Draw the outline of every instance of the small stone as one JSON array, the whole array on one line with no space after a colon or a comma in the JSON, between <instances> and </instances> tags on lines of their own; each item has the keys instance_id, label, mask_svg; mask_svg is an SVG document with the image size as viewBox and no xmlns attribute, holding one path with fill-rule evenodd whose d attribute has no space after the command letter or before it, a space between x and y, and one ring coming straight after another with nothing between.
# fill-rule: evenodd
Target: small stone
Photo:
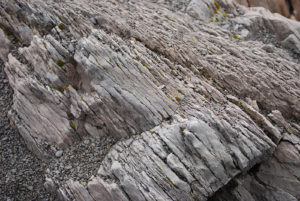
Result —
<instances>
[{"instance_id":1,"label":"small stone","mask_svg":"<svg viewBox=\"0 0 300 201\"><path fill-rule=\"evenodd\" d=\"M33 190L33 187L31 186L27 186L27 189L31 191Z\"/></svg>"},{"instance_id":2,"label":"small stone","mask_svg":"<svg viewBox=\"0 0 300 201\"><path fill-rule=\"evenodd\" d=\"M93 17L91 17L90 20L92 24L97 25L97 20Z\"/></svg>"},{"instance_id":3,"label":"small stone","mask_svg":"<svg viewBox=\"0 0 300 201\"><path fill-rule=\"evenodd\" d=\"M65 168L69 170L70 169L72 169L72 165L67 165Z\"/></svg>"},{"instance_id":4,"label":"small stone","mask_svg":"<svg viewBox=\"0 0 300 201\"><path fill-rule=\"evenodd\" d=\"M72 53L76 52L75 51L75 50L74 46L71 42L68 47L68 50Z\"/></svg>"},{"instance_id":5,"label":"small stone","mask_svg":"<svg viewBox=\"0 0 300 201\"><path fill-rule=\"evenodd\" d=\"M91 142L88 140L84 140L84 144L89 144Z\"/></svg>"},{"instance_id":6,"label":"small stone","mask_svg":"<svg viewBox=\"0 0 300 201\"><path fill-rule=\"evenodd\" d=\"M177 77L181 82L183 79L183 77L179 75Z\"/></svg>"},{"instance_id":7,"label":"small stone","mask_svg":"<svg viewBox=\"0 0 300 201\"><path fill-rule=\"evenodd\" d=\"M48 178L46 178L46 180L44 184L44 186L47 191L52 193L55 192L56 188L54 183L52 179Z\"/></svg>"},{"instance_id":8,"label":"small stone","mask_svg":"<svg viewBox=\"0 0 300 201\"><path fill-rule=\"evenodd\" d=\"M60 150L56 152L55 156L58 158L60 158L62 156L63 152L63 150Z\"/></svg>"},{"instance_id":9,"label":"small stone","mask_svg":"<svg viewBox=\"0 0 300 201\"><path fill-rule=\"evenodd\" d=\"M274 47L273 47L270 45L266 45L261 48L266 51L268 53L273 53L274 51Z\"/></svg>"},{"instance_id":10,"label":"small stone","mask_svg":"<svg viewBox=\"0 0 300 201\"><path fill-rule=\"evenodd\" d=\"M12 169L11 172L12 174L16 174L16 169Z\"/></svg>"}]
</instances>

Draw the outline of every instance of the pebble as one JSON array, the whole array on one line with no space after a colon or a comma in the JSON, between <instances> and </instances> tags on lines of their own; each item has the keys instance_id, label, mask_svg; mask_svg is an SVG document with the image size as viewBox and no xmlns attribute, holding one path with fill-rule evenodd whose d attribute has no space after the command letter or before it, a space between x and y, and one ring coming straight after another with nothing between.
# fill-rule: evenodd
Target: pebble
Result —
<instances>
[{"instance_id":1,"label":"pebble","mask_svg":"<svg viewBox=\"0 0 300 201\"><path fill-rule=\"evenodd\" d=\"M33 187L31 186L27 186L27 189L31 191L33 190Z\"/></svg>"},{"instance_id":2,"label":"pebble","mask_svg":"<svg viewBox=\"0 0 300 201\"><path fill-rule=\"evenodd\" d=\"M12 169L11 172L12 174L16 174L16 169Z\"/></svg>"},{"instance_id":3,"label":"pebble","mask_svg":"<svg viewBox=\"0 0 300 201\"><path fill-rule=\"evenodd\" d=\"M75 51L75 50L74 46L71 42L68 47L68 50L72 53L76 52Z\"/></svg>"},{"instance_id":4,"label":"pebble","mask_svg":"<svg viewBox=\"0 0 300 201\"><path fill-rule=\"evenodd\" d=\"M56 152L55 155L58 159L59 158L63 155L63 150L60 150Z\"/></svg>"},{"instance_id":5,"label":"pebble","mask_svg":"<svg viewBox=\"0 0 300 201\"><path fill-rule=\"evenodd\" d=\"M97 20L93 17L91 17L90 20L92 24L97 25Z\"/></svg>"},{"instance_id":6,"label":"pebble","mask_svg":"<svg viewBox=\"0 0 300 201\"><path fill-rule=\"evenodd\" d=\"M65 168L69 170L70 169L72 169L72 165L67 165Z\"/></svg>"},{"instance_id":7,"label":"pebble","mask_svg":"<svg viewBox=\"0 0 300 201\"><path fill-rule=\"evenodd\" d=\"M177 77L181 82L183 79L183 77L179 75Z\"/></svg>"}]
</instances>

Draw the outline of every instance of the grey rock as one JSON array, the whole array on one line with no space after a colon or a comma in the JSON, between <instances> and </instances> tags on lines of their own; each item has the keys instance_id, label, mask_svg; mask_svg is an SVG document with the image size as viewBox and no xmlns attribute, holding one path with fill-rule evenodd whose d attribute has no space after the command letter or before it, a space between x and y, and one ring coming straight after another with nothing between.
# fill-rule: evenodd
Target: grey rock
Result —
<instances>
[{"instance_id":1,"label":"grey rock","mask_svg":"<svg viewBox=\"0 0 300 201\"><path fill-rule=\"evenodd\" d=\"M58 159L59 158L63 155L63 150L60 150L56 152L55 155Z\"/></svg>"},{"instance_id":2,"label":"grey rock","mask_svg":"<svg viewBox=\"0 0 300 201\"><path fill-rule=\"evenodd\" d=\"M16 5L25 4L30 11L41 15L25 13L28 24L21 30L20 14L14 13L15 6L0 6L0 14L12 20L0 21L1 27L12 27L15 38L12 42L13 51L7 35L2 39L5 46L0 52L5 64L5 70L10 84L14 91L10 118L18 129L30 150L43 160L50 160L46 174L54 182L48 181L48 190L56 192L60 200L196 200L207 200L229 184L236 182L236 187L231 197L227 194L217 198L233 198L239 200L256 200L261 196L267 200L286 197L291 200L297 197L298 181L290 178L290 172L298 176L298 162L292 163L291 158L298 158L298 141L293 137L286 137L285 132L297 136L300 116L299 61L290 55L297 54L298 24L259 8L249 9L236 5L229 0L215 1L138 1L123 3L111 0L98 5L86 0L69 3L67 0L46 2L38 0L33 3L22 0L13 0ZM285 185L281 185L278 180L267 175L268 170L284 177ZM246 174L261 163L256 177ZM270 185L274 180L275 188L269 188L258 182L257 177ZM268 119L265 115L265 111L272 111ZM280 164L289 164L284 169L279 168ZM53 154L61 159L49 159ZM17 46L16 39L25 46ZM279 172L267 164L278 167ZM277 162L271 157L274 152ZM52 183L59 188L54 190ZM49 21L49 27L43 24ZM245 174L245 178L236 177ZM278 44L285 44L284 49Z\"/></svg>"},{"instance_id":3,"label":"grey rock","mask_svg":"<svg viewBox=\"0 0 300 201\"><path fill-rule=\"evenodd\" d=\"M289 35L283 42L282 40L282 45L288 49L292 50L298 54L300 54L300 39L293 34Z\"/></svg>"},{"instance_id":4,"label":"grey rock","mask_svg":"<svg viewBox=\"0 0 300 201\"><path fill-rule=\"evenodd\" d=\"M44 187L47 191L51 193L55 193L56 189L56 187L52 179L50 178L46 178L45 180Z\"/></svg>"},{"instance_id":5,"label":"grey rock","mask_svg":"<svg viewBox=\"0 0 300 201\"><path fill-rule=\"evenodd\" d=\"M91 23L94 23L92 24L97 25L97 20L93 17L90 18Z\"/></svg>"}]
</instances>

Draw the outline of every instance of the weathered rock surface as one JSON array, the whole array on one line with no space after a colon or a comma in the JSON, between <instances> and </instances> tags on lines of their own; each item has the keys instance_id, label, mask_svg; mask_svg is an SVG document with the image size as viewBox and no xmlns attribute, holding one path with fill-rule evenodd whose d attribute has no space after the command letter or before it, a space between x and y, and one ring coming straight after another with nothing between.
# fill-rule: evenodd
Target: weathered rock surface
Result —
<instances>
[{"instance_id":1,"label":"weathered rock surface","mask_svg":"<svg viewBox=\"0 0 300 201\"><path fill-rule=\"evenodd\" d=\"M291 18L295 18L296 20L300 20L300 2L297 0L234 0L237 2L245 6L252 7L263 7L268 9L272 12L275 13L279 13L286 17Z\"/></svg>"},{"instance_id":2,"label":"weathered rock surface","mask_svg":"<svg viewBox=\"0 0 300 201\"><path fill-rule=\"evenodd\" d=\"M218 2L210 0L174 1L100 1L84 0L36 1L30 2L22 0L7 1L1 0L0 5L0 33L1 39L0 57L5 63L5 68L10 84L14 90L14 104L9 115L27 144L28 148L44 161L51 161L48 166L45 187L62 200L205 200L209 199L224 200L270 200L299 199L299 161L293 161L293 157L299 158L300 82L299 48L300 44L300 24L260 8L247 9L227 0ZM276 180L272 174L280 176L285 180ZM228 196L227 187L233 192Z\"/></svg>"},{"instance_id":3,"label":"weathered rock surface","mask_svg":"<svg viewBox=\"0 0 300 201\"><path fill-rule=\"evenodd\" d=\"M13 89L9 86L7 78L4 71L4 63L0 60L0 200L8 201L21 200L36 200L53 201L54 199L43 187L43 183L45 182L44 175L45 173L44 168L46 164L41 161L32 154L26 147L26 145L16 129L10 125L7 113L11 107L12 103L13 93Z\"/></svg>"}]
</instances>

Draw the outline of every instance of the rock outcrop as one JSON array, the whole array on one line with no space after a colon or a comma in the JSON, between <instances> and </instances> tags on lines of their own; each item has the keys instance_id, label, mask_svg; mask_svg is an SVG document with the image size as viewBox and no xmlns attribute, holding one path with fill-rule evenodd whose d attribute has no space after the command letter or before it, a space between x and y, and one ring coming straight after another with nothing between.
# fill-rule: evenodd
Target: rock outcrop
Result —
<instances>
[{"instance_id":1,"label":"rock outcrop","mask_svg":"<svg viewBox=\"0 0 300 201\"><path fill-rule=\"evenodd\" d=\"M269 200L300 199L299 188L300 78L300 23L273 14L262 8L248 9L230 1L195 0L189 1L135 1L51 0L47 1L37 0L30 2L19 0L8 1L0 0L0 33L1 39L0 57L5 63L5 68L10 84L14 90L13 106L9 115L30 149L42 160L50 161L46 171L46 188L62 200L139 200Z\"/></svg>"},{"instance_id":2,"label":"rock outcrop","mask_svg":"<svg viewBox=\"0 0 300 201\"><path fill-rule=\"evenodd\" d=\"M290 18L294 18L299 21L300 19L300 2L297 0L234 0L237 2L245 6L252 7L263 7L268 9L272 12L277 13L279 13L286 17Z\"/></svg>"}]
</instances>

